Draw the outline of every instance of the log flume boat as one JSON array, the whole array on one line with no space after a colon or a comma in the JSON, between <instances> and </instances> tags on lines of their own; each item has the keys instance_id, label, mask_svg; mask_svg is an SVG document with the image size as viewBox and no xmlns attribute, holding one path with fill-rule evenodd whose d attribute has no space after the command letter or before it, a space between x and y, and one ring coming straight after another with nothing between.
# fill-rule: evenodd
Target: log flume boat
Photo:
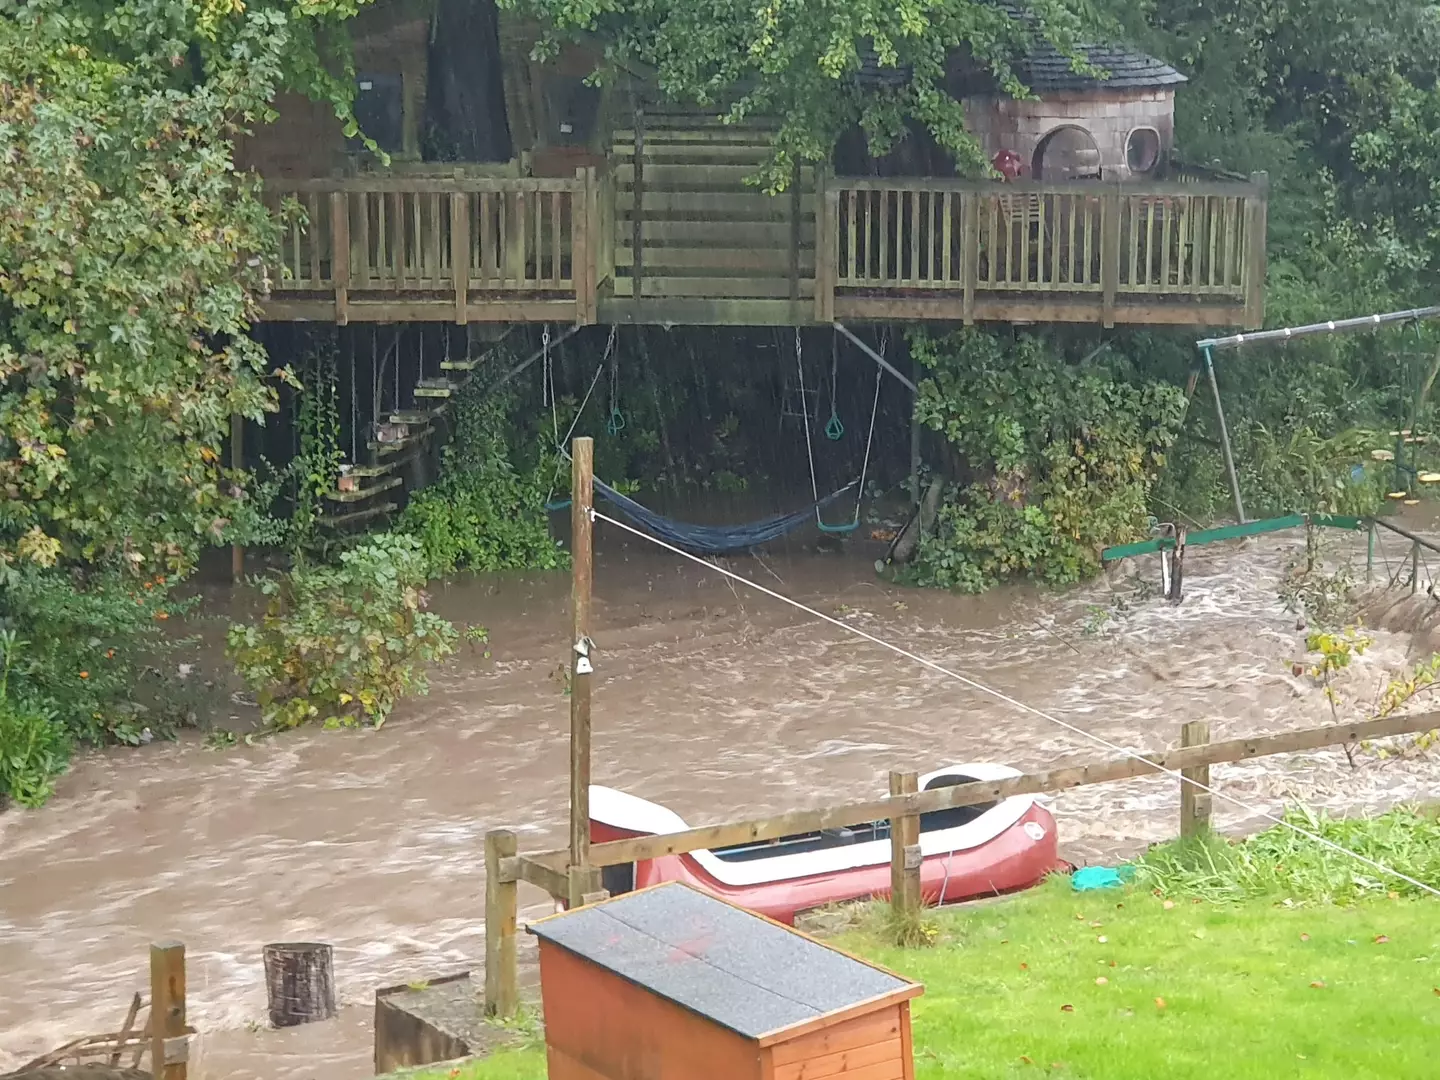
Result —
<instances>
[{"instance_id":1,"label":"log flume boat","mask_svg":"<svg viewBox=\"0 0 1440 1080\"><path fill-rule=\"evenodd\" d=\"M781 922L792 924L799 912L889 892L891 855L889 822L877 821L759 842L669 856L603 869L603 886L613 895L668 881L681 881ZM927 904L950 903L1011 892L1033 886L1050 873L1067 867L1058 857L1055 819L1034 796L1016 796L993 802L921 814L921 893ZM691 827L672 810L626 793L598 785L589 789L592 843L684 831ZM996 764L972 763L947 766L919 777L921 791L975 781L995 781L1021 775L1016 769Z\"/></svg>"}]
</instances>

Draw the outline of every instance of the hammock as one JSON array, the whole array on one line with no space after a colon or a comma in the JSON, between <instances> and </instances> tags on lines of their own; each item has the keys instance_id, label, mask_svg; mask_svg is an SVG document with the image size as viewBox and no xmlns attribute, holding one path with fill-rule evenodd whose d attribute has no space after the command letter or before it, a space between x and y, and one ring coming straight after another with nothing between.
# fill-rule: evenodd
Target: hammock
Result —
<instances>
[{"instance_id":1,"label":"hammock","mask_svg":"<svg viewBox=\"0 0 1440 1080\"><path fill-rule=\"evenodd\" d=\"M853 482L808 506L784 515L779 515L744 525L730 526L708 526L676 522L655 513L595 478L594 487L596 493L614 506L635 525L655 537L691 554L700 555L717 555L763 545L810 523L813 516L821 509L855 487L858 481Z\"/></svg>"}]
</instances>

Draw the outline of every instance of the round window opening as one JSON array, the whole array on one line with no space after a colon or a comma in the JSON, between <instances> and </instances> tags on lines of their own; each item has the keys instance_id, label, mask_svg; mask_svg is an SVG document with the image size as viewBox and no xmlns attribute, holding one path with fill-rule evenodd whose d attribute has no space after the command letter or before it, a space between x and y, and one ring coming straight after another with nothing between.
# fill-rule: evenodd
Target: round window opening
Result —
<instances>
[{"instance_id":1,"label":"round window opening","mask_svg":"<svg viewBox=\"0 0 1440 1080\"><path fill-rule=\"evenodd\" d=\"M1131 172L1137 174L1145 174L1154 170L1159 162L1160 154L1160 141L1158 132L1154 129L1141 127L1132 131L1127 142L1127 163Z\"/></svg>"}]
</instances>

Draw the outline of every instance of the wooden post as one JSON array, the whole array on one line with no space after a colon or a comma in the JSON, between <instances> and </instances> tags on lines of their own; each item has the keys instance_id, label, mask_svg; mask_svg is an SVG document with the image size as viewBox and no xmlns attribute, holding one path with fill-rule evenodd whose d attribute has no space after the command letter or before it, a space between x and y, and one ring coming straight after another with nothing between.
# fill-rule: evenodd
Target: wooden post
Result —
<instances>
[{"instance_id":1,"label":"wooden post","mask_svg":"<svg viewBox=\"0 0 1440 1080\"><path fill-rule=\"evenodd\" d=\"M790 202L790 227L789 276L790 300L793 305L798 304L800 297L800 252L802 203L801 180L802 172L798 163L792 168Z\"/></svg>"},{"instance_id":2,"label":"wooden post","mask_svg":"<svg viewBox=\"0 0 1440 1080\"><path fill-rule=\"evenodd\" d=\"M343 326L348 324L348 288L350 281L349 195L344 190L331 193L331 274L335 295L335 320L337 325Z\"/></svg>"},{"instance_id":3,"label":"wooden post","mask_svg":"<svg viewBox=\"0 0 1440 1080\"><path fill-rule=\"evenodd\" d=\"M1210 785L1210 766L1204 765L1181 770L1181 812L1180 833L1182 838L1198 837L1209 831L1211 823L1211 795L1207 789ZM1183 725L1181 731L1181 748L1205 745L1210 742L1210 732L1208 722L1192 721Z\"/></svg>"},{"instance_id":4,"label":"wooden post","mask_svg":"<svg viewBox=\"0 0 1440 1080\"><path fill-rule=\"evenodd\" d=\"M920 821L918 815L891 818L891 904L897 913L917 911L921 905L921 876ZM914 772L891 771L889 775L889 791L892 796L915 793L918 789L918 775Z\"/></svg>"},{"instance_id":5,"label":"wooden post","mask_svg":"<svg viewBox=\"0 0 1440 1080\"><path fill-rule=\"evenodd\" d=\"M638 302L642 298L644 272L643 265L644 177L644 106L637 104L634 111L632 206L632 271L633 299Z\"/></svg>"},{"instance_id":6,"label":"wooden post","mask_svg":"<svg viewBox=\"0 0 1440 1080\"><path fill-rule=\"evenodd\" d=\"M1102 321L1105 328L1113 328L1115 324L1121 253L1121 197L1117 194L1107 194L1101 196L1101 222L1100 271L1102 290Z\"/></svg>"},{"instance_id":7,"label":"wooden post","mask_svg":"<svg viewBox=\"0 0 1440 1080\"><path fill-rule=\"evenodd\" d=\"M471 263L471 223L469 193L458 191L451 194L450 201L451 249L450 253L455 305L455 320L458 325L468 324L468 298Z\"/></svg>"},{"instance_id":8,"label":"wooden post","mask_svg":"<svg viewBox=\"0 0 1440 1080\"><path fill-rule=\"evenodd\" d=\"M1412 596L1416 594L1418 590L1418 573L1420 546L1418 540L1412 542L1411 555L1411 587L1410 591Z\"/></svg>"},{"instance_id":9,"label":"wooden post","mask_svg":"<svg viewBox=\"0 0 1440 1080\"><path fill-rule=\"evenodd\" d=\"M979 196L974 192L963 192L960 196L962 239L960 256L961 262L960 270L963 290L962 317L965 325L973 325L975 321L975 296L979 270Z\"/></svg>"},{"instance_id":10,"label":"wooden post","mask_svg":"<svg viewBox=\"0 0 1440 1080\"><path fill-rule=\"evenodd\" d=\"M519 851L516 833L508 830L494 830L486 834L485 847L486 888L485 903L485 1013L490 1016L509 1019L518 1009L518 986L516 940L518 912L518 883L513 872L508 875L502 870L502 860L513 860Z\"/></svg>"},{"instance_id":11,"label":"wooden post","mask_svg":"<svg viewBox=\"0 0 1440 1080\"><path fill-rule=\"evenodd\" d=\"M593 182L594 168L578 167L575 173L576 186L572 193L571 212L571 277L576 296L576 325L591 325L595 318L595 242Z\"/></svg>"},{"instance_id":12,"label":"wooden post","mask_svg":"<svg viewBox=\"0 0 1440 1080\"><path fill-rule=\"evenodd\" d=\"M266 980L270 1022L275 1028L282 1028L331 1019L337 1014L333 974L333 949L326 943L270 943L263 948L263 958Z\"/></svg>"},{"instance_id":13,"label":"wooden post","mask_svg":"<svg viewBox=\"0 0 1440 1080\"><path fill-rule=\"evenodd\" d=\"M567 891L566 904L570 911L608 896L603 886L602 873L600 867L572 864L567 871Z\"/></svg>"},{"instance_id":14,"label":"wooden post","mask_svg":"<svg viewBox=\"0 0 1440 1080\"><path fill-rule=\"evenodd\" d=\"M1370 583L1373 579L1374 559L1376 536L1376 526L1373 519L1368 523L1367 532L1366 582Z\"/></svg>"},{"instance_id":15,"label":"wooden post","mask_svg":"<svg viewBox=\"0 0 1440 1080\"><path fill-rule=\"evenodd\" d=\"M231 445L230 464L232 469L239 470L244 468L243 440L244 432L244 417L238 413L232 413L230 427ZM239 583L244 575L245 548L235 543L232 547L232 582Z\"/></svg>"},{"instance_id":16,"label":"wooden post","mask_svg":"<svg viewBox=\"0 0 1440 1080\"><path fill-rule=\"evenodd\" d=\"M1245 221L1247 245L1245 256L1246 266L1245 329L1258 329L1264 324L1267 252L1268 212L1268 173L1258 172L1250 176L1254 191L1245 198Z\"/></svg>"},{"instance_id":17,"label":"wooden post","mask_svg":"<svg viewBox=\"0 0 1440 1080\"><path fill-rule=\"evenodd\" d=\"M152 1074L155 1080L188 1080L188 1053L186 1007L186 973L184 945L177 942L153 944L150 951L151 1005L149 1026Z\"/></svg>"},{"instance_id":18,"label":"wooden post","mask_svg":"<svg viewBox=\"0 0 1440 1080\"><path fill-rule=\"evenodd\" d=\"M579 437L572 442L572 621L571 689L569 862L574 867L587 867L589 859L589 790L591 771L591 645L589 634L593 582L592 519L593 491L593 438Z\"/></svg>"}]
</instances>

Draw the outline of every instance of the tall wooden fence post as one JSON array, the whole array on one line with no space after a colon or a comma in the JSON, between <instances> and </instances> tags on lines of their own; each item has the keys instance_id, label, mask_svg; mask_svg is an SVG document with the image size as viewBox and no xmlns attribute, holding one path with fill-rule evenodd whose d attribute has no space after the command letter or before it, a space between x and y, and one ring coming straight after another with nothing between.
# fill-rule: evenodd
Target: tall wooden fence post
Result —
<instances>
[{"instance_id":1,"label":"tall wooden fence post","mask_svg":"<svg viewBox=\"0 0 1440 1080\"><path fill-rule=\"evenodd\" d=\"M1181 812L1180 833L1182 838L1198 837L1209 831L1211 824L1211 795L1207 789L1210 785L1210 766L1204 765L1181 769ZM1205 745L1210 742L1210 731L1208 723L1201 721L1192 721L1183 725L1181 731L1181 748Z\"/></svg>"},{"instance_id":2,"label":"tall wooden fence post","mask_svg":"<svg viewBox=\"0 0 1440 1080\"><path fill-rule=\"evenodd\" d=\"M919 815L891 817L891 903L897 914L917 911L921 905L921 876L920 823ZM911 794L918 791L918 775L914 772L891 771L889 775L889 791L892 796Z\"/></svg>"},{"instance_id":3,"label":"tall wooden fence post","mask_svg":"<svg viewBox=\"0 0 1440 1080\"><path fill-rule=\"evenodd\" d=\"M513 1016L518 1008L518 986L516 940L518 912L518 884L514 870L508 870L519 850L515 832L507 830L495 830L486 833L485 846L486 890L485 899L485 1013L502 1019Z\"/></svg>"},{"instance_id":4,"label":"tall wooden fence post","mask_svg":"<svg viewBox=\"0 0 1440 1080\"><path fill-rule=\"evenodd\" d=\"M571 867L587 868L589 864L589 790L591 775L591 705L592 645L589 634L593 586L593 438L579 437L572 442L572 666L571 688L569 862ZM594 881L572 874L570 878L570 906L579 907L584 893L595 892Z\"/></svg>"},{"instance_id":5,"label":"tall wooden fence post","mask_svg":"<svg viewBox=\"0 0 1440 1080\"><path fill-rule=\"evenodd\" d=\"M149 1032L151 1045L151 1071L156 1080L188 1080L188 1050L186 1008L186 970L184 945L177 942L152 944L150 954L151 1004Z\"/></svg>"}]
</instances>

